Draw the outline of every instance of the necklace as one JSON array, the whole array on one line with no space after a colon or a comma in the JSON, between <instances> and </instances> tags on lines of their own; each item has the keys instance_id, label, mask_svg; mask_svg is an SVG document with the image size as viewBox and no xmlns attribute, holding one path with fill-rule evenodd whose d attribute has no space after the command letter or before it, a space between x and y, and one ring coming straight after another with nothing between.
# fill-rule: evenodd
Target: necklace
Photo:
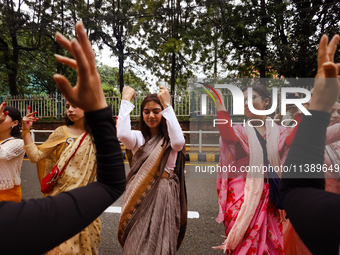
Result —
<instances>
[{"instance_id":1,"label":"necklace","mask_svg":"<svg viewBox=\"0 0 340 255\"><path fill-rule=\"evenodd\" d=\"M67 127L69 128L72 133L79 135L85 132L85 130L78 129L72 126Z\"/></svg>"}]
</instances>

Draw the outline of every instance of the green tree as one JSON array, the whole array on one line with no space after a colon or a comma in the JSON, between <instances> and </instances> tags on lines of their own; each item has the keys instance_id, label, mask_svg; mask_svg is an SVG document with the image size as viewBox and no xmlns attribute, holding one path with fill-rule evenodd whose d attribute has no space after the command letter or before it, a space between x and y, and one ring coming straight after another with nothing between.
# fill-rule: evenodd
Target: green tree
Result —
<instances>
[{"instance_id":1,"label":"green tree","mask_svg":"<svg viewBox=\"0 0 340 255\"><path fill-rule=\"evenodd\" d=\"M195 1L171 0L164 1L162 0L153 1L149 0L139 0L137 6L137 12L140 17L136 27L135 34L141 41L141 45L138 49L139 54L143 56L135 60L138 64L143 65L159 78L169 83L172 96L174 96L175 89L175 85L182 89L186 89L188 79L192 77L194 68L193 63L196 59L199 46L194 44L195 32L195 24L197 15Z\"/></svg>"},{"instance_id":2,"label":"green tree","mask_svg":"<svg viewBox=\"0 0 340 255\"><path fill-rule=\"evenodd\" d=\"M1 71L7 74L7 82L9 89L11 95L18 95L17 80L18 71L19 67L19 63L20 55L22 51L30 51L37 50L38 43L34 41L33 43L29 45L25 44L25 38L30 36L30 31L25 28L30 19L29 15L23 12L21 8L24 3L23 1L18 1L18 3L12 0L6 1L0 1L0 32L1 30L0 38L0 48L1 56L0 54L1 64Z\"/></svg>"},{"instance_id":3,"label":"green tree","mask_svg":"<svg viewBox=\"0 0 340 255\"><path fill-rule=\"evenodd\" d=\"M94 14L95 20L93 20L92 24L95 29L90 35L90 39L98 44L100 49L102 50L103 44L108 46L112 52L112 54L118 57L119 67L118 77L119 77L118 81L120 86L120 91L122 91L124 84L124 63L126 58L134 54L134 49L130 45L134 44L131 36L131 32L133 28L133 20L130 16L133 6L132 0L105 0L107 1L99 0L95 0Z\"/></svg>"},{"instance_id":4,"label":"green tree","mask_svg":"<svg viewBox=\"0 0 340 255\"><path fill-rule=\"evenodd\" d=\"M314 77L317 69L317 53L318 45L321 35L326 33L331 37L338 32L339 22L339 9L340 5L337 1L321 0L312 0L302 1L294 0L287 3L283 4L281 0L275 0L283 6L276 18L275 31L273 35L273 42L276 47L274 58L272 62L279 75L289 78L304 77ZM289 8L284 7L288 4Z\"/></svg>"},{"instance_id":5,"label":"green tree","mask_svg":"<svg viewBox=\"0 0 340 255\"><path fill-rule=\"evenodd\" d=\"M100 75L104 92L118 94L119 90L119 69L116 67L111 67L106 65L102 65L98 67L98 71ZM137 91L143 92L150 93L147 84L141 79L131 70L127 70L124 74L124 84L133 88Z\"/></svg>"}]
</instances>

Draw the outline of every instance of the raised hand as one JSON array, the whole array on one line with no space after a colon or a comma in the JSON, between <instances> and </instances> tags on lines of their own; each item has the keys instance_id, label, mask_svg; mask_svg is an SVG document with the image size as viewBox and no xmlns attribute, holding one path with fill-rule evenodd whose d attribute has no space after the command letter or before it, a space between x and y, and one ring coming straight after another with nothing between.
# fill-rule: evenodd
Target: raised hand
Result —
<instances>
[{"instance_id":1,"label":"raised hand","mask_svg":"<svg viewBox=\"0 0 340 255\"><path fill-rule=\"evenodd\" d=\"M336 52L338 43L340 38L338 34L334 35L330 42L328 44L328 36L324 34L321 38L320 41L319 45L317 61L318 61L318 68L317 73L315 78L325 78L325 71L323 67L324 64L328 62L333 62L334 64L334 56ZM338 68L339 70L340 68L340 64L336 64Z\"/></svg>"},{"instance_id":2,"label":"raised hand","mask_svg":"<svg viewBox=\"0 0 340 255\"><path fill-rule=\"evenodd\" d=\"M329 112L331 111L332 107L339 97L340 87L338 76L340 68L340 65L334 63L334 55L336 51L340 37L336 34L328 44L328 37L325 35L323 35L320 41L318 53L318 72L315 79L313 92L313 96L308 109L311 110L315 110Z\"/></svg>"},{"instance_id":3,"label":"raised hand","mask_svg":"<svg viewBox=\"0 0 340 255\"><path fill-rule=\"evenodd\" d=\"M122 100L125 100L130 101L134 98L135 94L135 90L132 88L128 86L126 86L123 88L122 95Z\"/></svg>"},{"instance_id":4,"label":"raised hand","mask_svg":"<svg viewBox=\"0 0 340 255\"><path fill-rule=\"evenodd\" d=\"M56 41L66 48L75 59L72 59L58 55L56 57L58 61L71 67L77 69L78 74L76 86L73 88L65 77L59 74L55 74L53 77L58 86L59 90L64 94L66 98L73 106L81 108L86 112L98 110L107 107L107 105L103 91L101 86L101 82L99 74L97 71L95 57L89 40L85 32L83 23L81 21L76 24L75 28L78 38L78 40L74 38L70 41L59 33L56 33Z\"/></svg>"},{"instance_id":5,"label":"raised hand","mask_svg":"<svg viewBox=\"0 0 340 255\"><path fill-rule=\"evenodd\" d=\"M37 111L36 111L32 113L31 114L31 109L29 105L26 113L26 115L27 116L23 117L22 122L22 130L27 130L31 128L33 124L33 122L37 121L39 119L33 116L33 115L37 113Z\"/></svg>"},{"instance_id":6,"label":"raised hand","mask_svg":"<svg viewBox=\"0 0 340 255\"><path fill-rule=\"evenodd\" d=\"M163 86L161 86L158 94L157 95L157 96L161 103L164 109L168 107L169 104L170 106L170 101L171 99L170 94L167 88Z\"/></svg>"},{"instance_id":7,"label":"raised hand","mask_svg":"<svg viewBox=\"0 0 340 255\"><path fill-rule=\"evenodd\" d=\"M226 110L226 108L224 104L224 97L220 89L215 89L216 93L217 91L218 96L212 91L211 90L211 94L214 96L216 104L216 111ZM222 103L221 105L219 98L221 99Z\"/></svg>"},{"instance_id":8,"label":"raised hand","mask_svg":"<svg viewBox=\"0 0 340 255\"><path fill-rule=\"evenodd\" d=\"M1 104L0 107L0 124L4 122L9 112L7 111L4 112L4 110L6 106L6 102L5 102Z\"/></svg>"}]
</instances>

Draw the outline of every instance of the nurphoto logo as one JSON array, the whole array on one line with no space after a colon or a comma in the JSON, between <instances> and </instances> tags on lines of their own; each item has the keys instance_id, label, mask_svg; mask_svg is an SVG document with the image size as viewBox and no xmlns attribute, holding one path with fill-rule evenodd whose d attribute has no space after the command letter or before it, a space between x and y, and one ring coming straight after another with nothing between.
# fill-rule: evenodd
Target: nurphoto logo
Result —
<instances>
[{"instance_id":1,"label":"nurphoto logo","mask_svg":"<svg viewBox=\"0 0 340 255\"><path fill-rule=\"evenodd\" d=\"M284 115L286 114L286 104L295 105L303 114L308 115L312 114L302 105L309 101L311 97L311 92L304 88L294 87L281 87L281 114ZM234 115L244 115L244 95L241 89L234 85L228 84L216 84L215 87L217 89L228 89L231 93L233 101L232 109ZM275 112L278 106L278 88L273 86L272 91L272 105L270 109L262 110L258 110L254 108L252 100L248 100L248 107L250 112L256 115L260 116L269 115ZM216 105L215 97L211 94L214 93L222 105L222 102L220 97L217 92L214 88L207 84L198 82L203 86L198 88L202 90L208 94L212 99ZM243 121L243 126L247 122L249 126L255 127L259 127L265 125L264 121L260 120L254 120ZM207 111L206 110L207 95L202 93L201 100L201 104L202 108L201 115L206 115ZM305 94L305 98L287 98L287 93L300 93ZM226 120L214 119L213 124L214 128L216 124L226 124L229 122ZM250 86L247 90L248 98L252 98L253 90ZM253 126L250 121L259 121L261 122L260 126ZM287 119L283 121L295 122L292 127L297 125L297 122L294 120L287 120ZM269 121L274 125L275 119L268 119L265 121ZM230 120L230 125L232 125L232 120ZM285 125L283 122L282 124L284 127ZM211 92L208 90L209 88Z\"/></svg>"}]
</instances>

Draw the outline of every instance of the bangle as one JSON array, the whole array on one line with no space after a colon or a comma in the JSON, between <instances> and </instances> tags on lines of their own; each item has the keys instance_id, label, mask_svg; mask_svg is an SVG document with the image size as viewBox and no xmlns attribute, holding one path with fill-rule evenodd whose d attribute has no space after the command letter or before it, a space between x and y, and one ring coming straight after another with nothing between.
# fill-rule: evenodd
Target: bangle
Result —
<instances>
[{"instance_id":1,"label":"bangle","mask_svg":"<svg viewBox=\"0 0 340 255\"><path fill-rule=\"evenodd\" d=\"M22 137L23 139L25 135L29 133L30 133L30 129L25 129L27 130L23 130L21 135Z\"/></svg>"}]
</instances>

